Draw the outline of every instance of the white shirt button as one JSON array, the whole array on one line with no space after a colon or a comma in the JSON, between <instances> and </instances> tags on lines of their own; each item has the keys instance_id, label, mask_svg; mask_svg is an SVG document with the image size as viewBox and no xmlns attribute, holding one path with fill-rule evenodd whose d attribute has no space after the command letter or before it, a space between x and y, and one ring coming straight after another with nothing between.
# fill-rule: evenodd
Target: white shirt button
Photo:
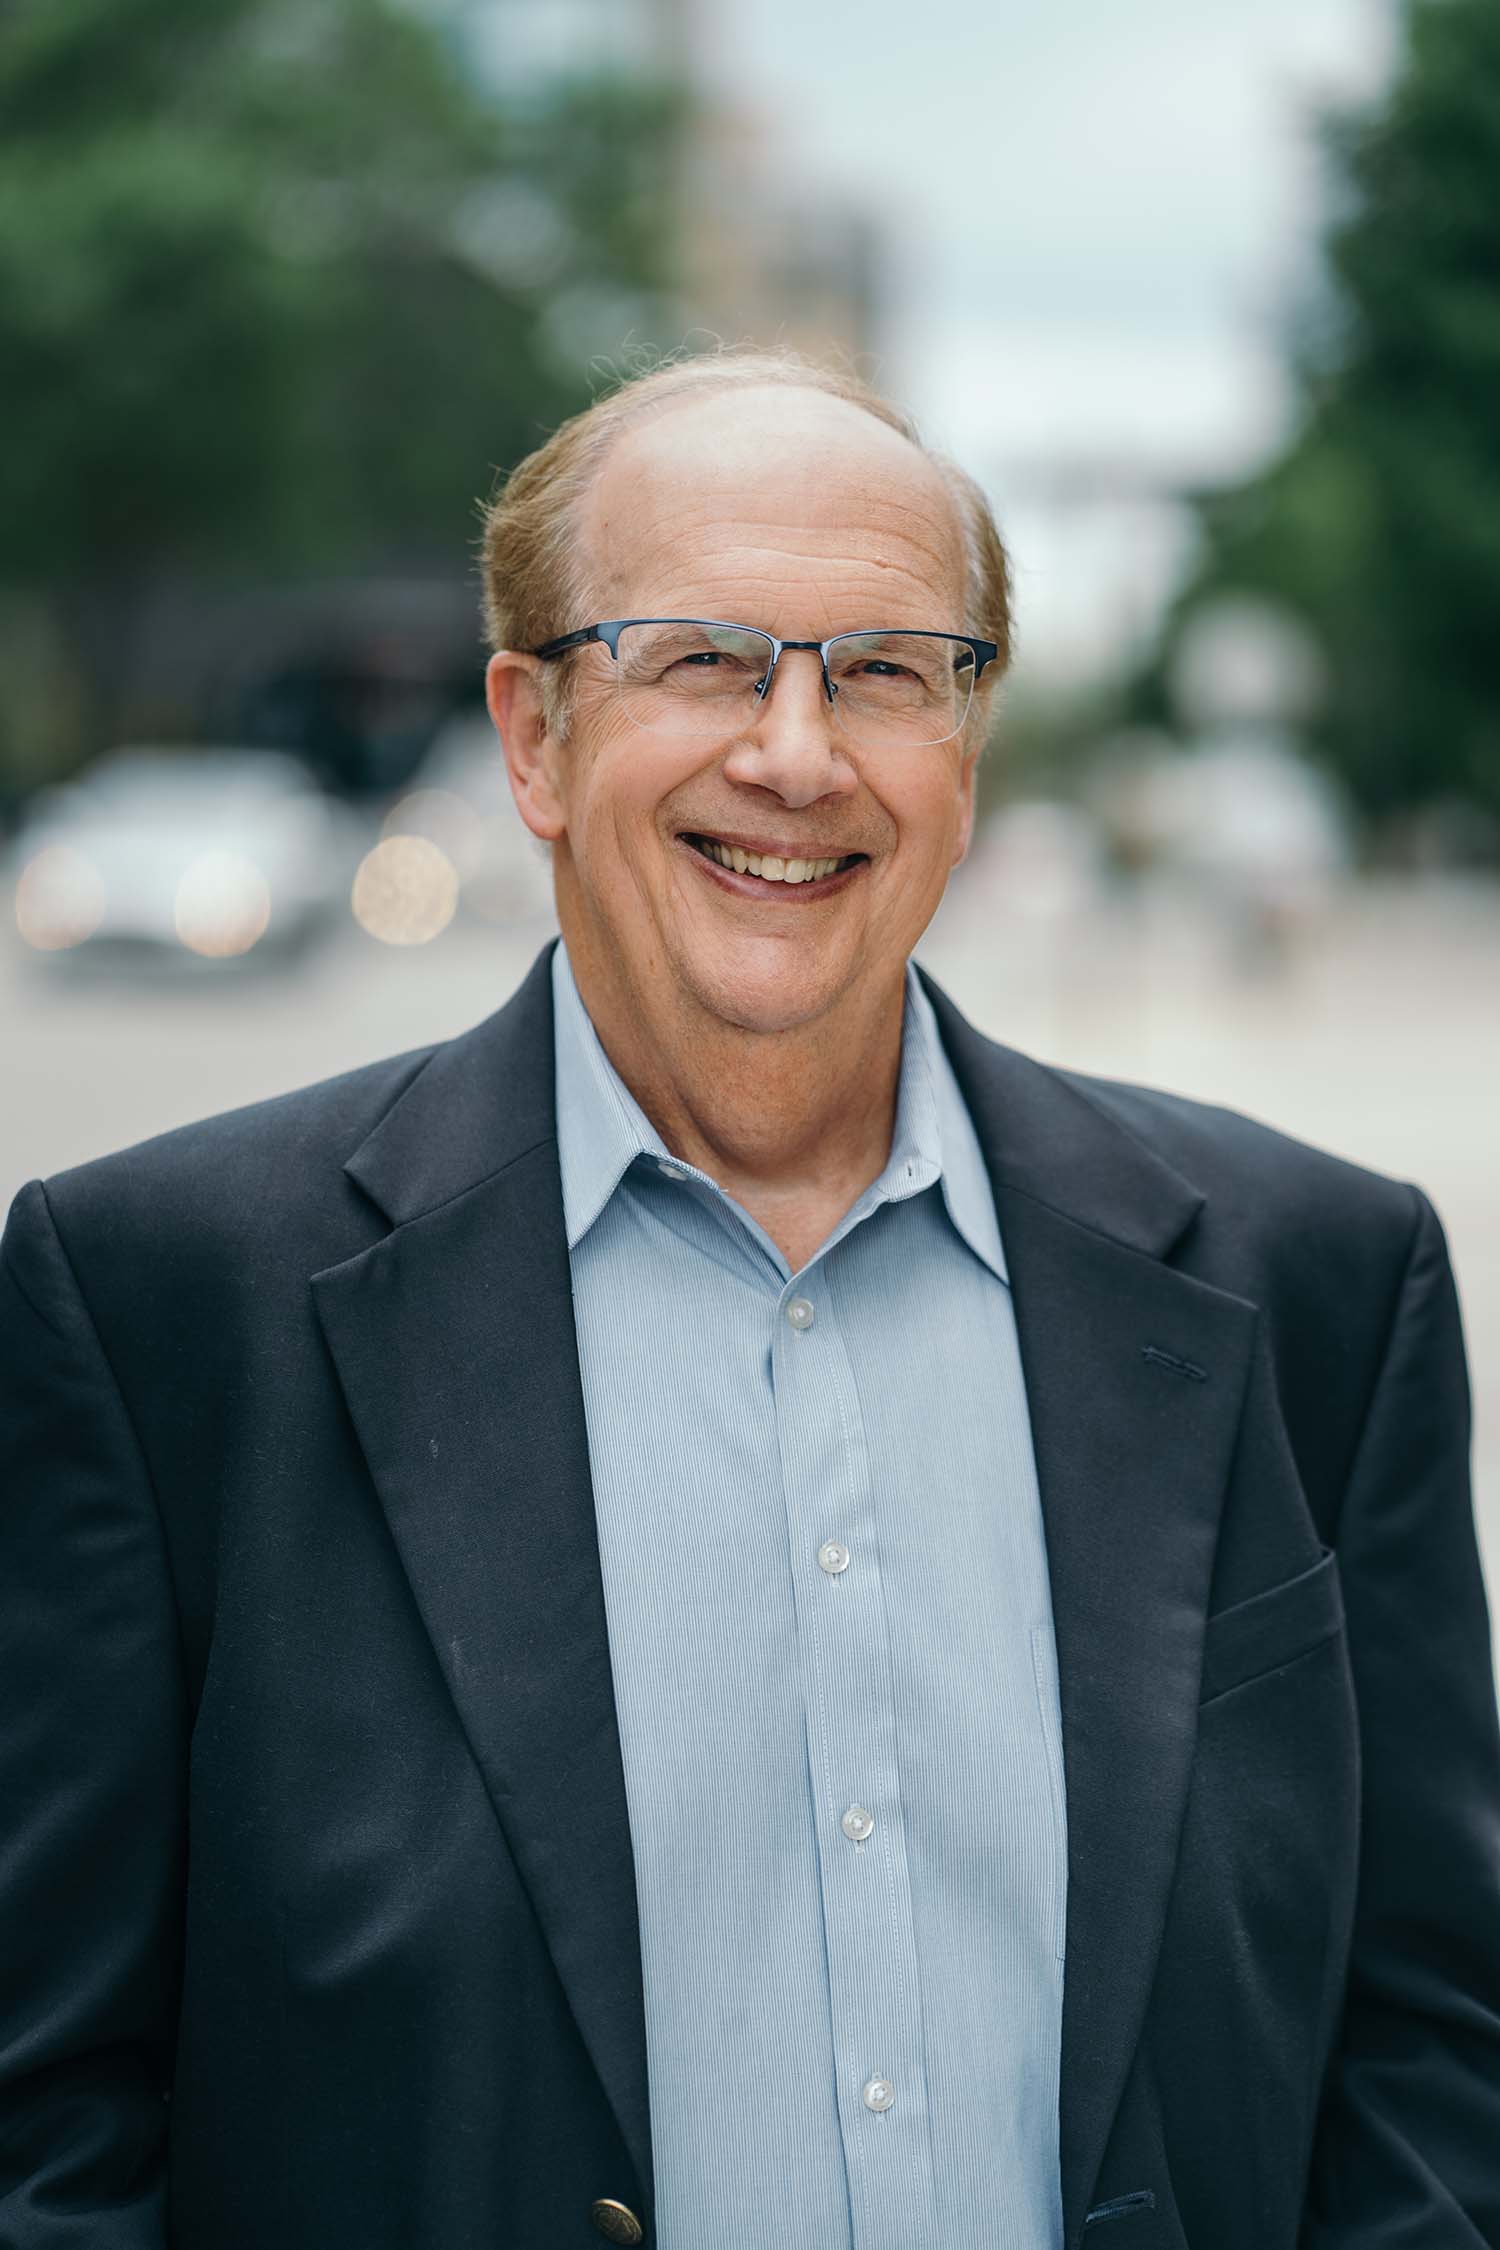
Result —
<instances>
[{"instance_id":1,"label":"white shirt button","mask_svg":"<svg viewBox=\"0 0 1500 2250\"><path fill-rule=\"evenodd\" d=\"M875 1823L869 1812L861 1806L855 1805L847 1809L841 1819L841 1826L844 1832L853 1842L864 1842L873 1831Z\"/></svg>"},{"instance_id":2,"label":"white shirt button","mask_svg":"<svg viewBox=\"0 0 1500 2250\"><path fill-rule=\"evenodd\" d=\"M689 1176L684 1169L674 1164L664 1161L660 1161L658 1167L661 1176L675 1182L681 1182Z\"/></svg>"},{"instance_id":3,"label":"white shirt button","mask_svg":"<svg viewBox=\"0 0 1500 2250\"><path fill-rule=\"evenodd\" d=\"M874 2077L866 2083L863 2089L863 2099L867 2107L873 2111L880 2112L887 2110L894 2104L895 2090L889 2081L880 2077Z\"/></svg>"},{"instance_id":4,"label":"white shirt button","mask_svg":"<svg viewBox=\"0 0 1500 2250\"><path fill-rule=\"evenodd\" d=\"M817 1561L824 1572L833 1575L840 1574L850 1566L850 1551L837 1541L829 1540L818 1549Z\"/></svg>"},{"instance_id":5,"label":"white shirt button","mask_svg":"<svg viewBox=\"0 0 1500 2250\"><path fill-rule=\"evenodd\" d=\"M801 1297L795 1297L786 1305L786 1319L797 1331L804 1331L812 1326L815 1318L815 1311L811 1302Z\"/></svg>"}]
</instances>

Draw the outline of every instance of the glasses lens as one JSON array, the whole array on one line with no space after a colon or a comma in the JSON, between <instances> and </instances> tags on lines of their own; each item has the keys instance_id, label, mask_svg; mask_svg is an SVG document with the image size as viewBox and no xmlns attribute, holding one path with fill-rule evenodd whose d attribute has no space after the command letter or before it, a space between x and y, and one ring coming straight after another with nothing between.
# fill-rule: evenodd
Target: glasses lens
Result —
<instances>
[{"instance_id":1,"label":"glasses lens","mask_svg":"<svg viewBox=\"0 0 1500 2250\"><path fill-rule=\"evenodd\" d=\"M771 637L749 629L702 622L648 622L632 624L620 630L615 670L618 695L626 715L638 725L659 733L711 737L732 731L749 721L756 707L756 691L768 672L773 652Z\"/></svg>"},{"instance_id":2,"label":"glasses lens","mask_svg":"<svg viewBox=\"0 0 1500 2250\"><path fill-rule=\"evenodd\" d=\"M888 743L917 746L945 741L961 730L973 697L975 670L973 652L965 642L942 635L892 632L850 635L837 639L829 649L829 677L836 691L835 712L852 739L875 745Z\"/></svg>"}]
</instances>

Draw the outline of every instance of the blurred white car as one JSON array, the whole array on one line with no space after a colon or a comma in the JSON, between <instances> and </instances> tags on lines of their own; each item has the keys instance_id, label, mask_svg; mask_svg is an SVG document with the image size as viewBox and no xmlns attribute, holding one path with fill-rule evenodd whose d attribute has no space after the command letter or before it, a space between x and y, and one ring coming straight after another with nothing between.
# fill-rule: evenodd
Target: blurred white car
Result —
<instances>
[{"instance_id":1,"label":"blurred white car","mask_svg":"<svg viewBox=\"0 0 1500 2250\"><path fill-rule=\"evenodd\" d=\"M126 748L103 757L72 783L34 798L9 855L16 926L23 941L39 955L153 957L222 961L297 949L344 910L362 835L355 817L324 795L300 762L282 753L224 748L181 750Z\"/></svg>"}]
</instances>

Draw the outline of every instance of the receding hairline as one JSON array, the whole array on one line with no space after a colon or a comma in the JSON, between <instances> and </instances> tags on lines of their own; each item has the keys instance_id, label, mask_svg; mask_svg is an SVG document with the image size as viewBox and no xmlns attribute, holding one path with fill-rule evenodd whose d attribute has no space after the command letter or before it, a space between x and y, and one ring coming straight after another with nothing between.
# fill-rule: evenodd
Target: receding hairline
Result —
<instances>
[{"instance_id":1,"label":"receding hairline","mask_svg":"<svg viewBox=\"0 0 1500 2250\"><path fill-rule=\"evenodd\" d=\"M591 514L607 474L630 444L646 438L664 422L695 411L707 421L717 409L758 399L817 402L807 422L832 421L850 428L883 433L902 449L943 511L951 546L951 562L961 585L967 578L964 520L957 496L939 461L909 431L859 401L808 383L743 379L715 384L706 379L691 387L683 386L642 404L640 411L609 431L600 452L592 459L589 478L573 499L570 518L576 539L579 589L585 579L600 593L599 559L591 538ZM788 419L773 407L767 422Z\"/></svg>"},{"instance_id":2,"label":"receding hairline","mask_svg":"<svg viewBox=\"0 0 1500 2250\"><path fill-rule=\"evenodd\" d=\"M823 417L885 432L919 460L932 465L933 457L921 444L904 416L896 418L863 401L808 380L779 379L769 374L709 373L642 397L633 406L625 405L594 462L600 471L627 440L638 437L675 415L706 414L727 404L750 400L809 403ZM629 390L616 395L622 401L629 401Z\"/></svg>"}]
</instances>

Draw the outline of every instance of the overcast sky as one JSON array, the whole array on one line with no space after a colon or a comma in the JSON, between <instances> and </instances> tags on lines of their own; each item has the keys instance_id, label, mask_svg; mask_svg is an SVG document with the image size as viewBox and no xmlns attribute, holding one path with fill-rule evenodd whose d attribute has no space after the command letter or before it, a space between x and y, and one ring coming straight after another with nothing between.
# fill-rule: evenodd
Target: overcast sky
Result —
<instances>
[{"instance_id":1,"label":"overcast sky","mask_svg":"<svg viewBox=\"0 0 1500 2250\"><path fill-rule=\"evenodd\" d=\"M1390 0L961 0L937 7L904 0L716 0L705 48L727 85L761 112L798 172L845 187L886 215L896 245L898 290L891 372L954 445L1000 460L1037 447L1142 452L1191 468L1239 461L1270 437L1282 404L1277 372L1280 327L1312 255L1324 200L1308 122L1320 100L1374 89L1388 73Z\"/></svg>"}]
</instances>

